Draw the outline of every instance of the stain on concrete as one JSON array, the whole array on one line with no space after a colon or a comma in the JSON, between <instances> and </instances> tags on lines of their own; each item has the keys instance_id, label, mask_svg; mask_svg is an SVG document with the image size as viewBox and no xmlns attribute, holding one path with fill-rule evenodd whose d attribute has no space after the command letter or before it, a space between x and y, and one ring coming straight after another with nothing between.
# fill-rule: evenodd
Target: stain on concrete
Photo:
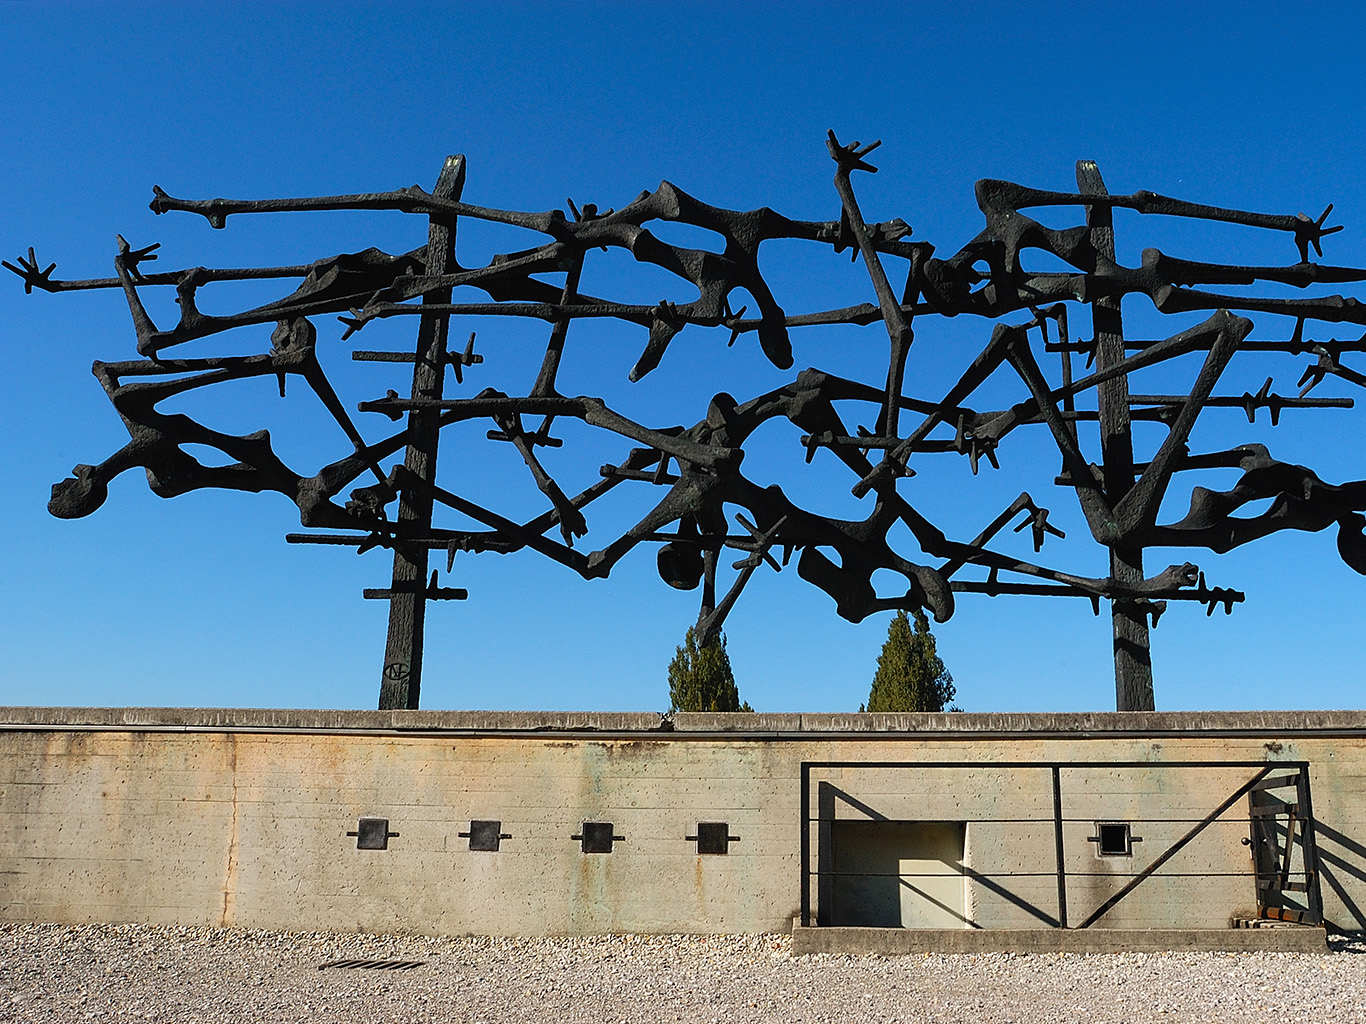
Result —
<instances>
[{"instance_id":1,"label":"stain on concrete","mask_svg":"<svg viewBox=\"0 0 1366 1024\"><path fill-rule=\"evenodd\" d=\"M618 754L639 757L654 754L670 745L669 741L655 740L628 740L609 743L597 743L609 754Z\"/></svg>"},{"instance_id":2,"label":"stain on concrete","mask_svg":"<svg viewBox=\"0 0 1366 1024\"><path fill-rule=\"evenodd\" d=\"M229 732L226 736L229 758L228 771L231 784L231 810L229 840L222 893L222 908L219 927L230 927L234 924L239 870L239 812L238 789L238 734Z\"/></svg>"}]
</instances>

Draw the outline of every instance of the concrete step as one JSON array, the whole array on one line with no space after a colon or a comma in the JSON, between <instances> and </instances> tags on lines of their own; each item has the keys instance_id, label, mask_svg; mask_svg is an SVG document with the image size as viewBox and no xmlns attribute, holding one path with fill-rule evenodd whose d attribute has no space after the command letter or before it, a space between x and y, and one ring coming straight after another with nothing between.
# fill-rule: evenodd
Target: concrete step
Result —
<instances>
[{"instance_id":1,"label":"concrete step","mask_svg":"<svg viewBox=\"0 0 1366 1024\"><path fill-rule=\"evenodd\" d=\"M803 927L793 922L793 954L831 953L850 954L970 953L993 952L1042 953L1094 953L1192 951L1246 951L1327 953L1328 947L1325 929L1309 926L1183 930L1163 929L917 929L838 927Z\"/></svg>"}]
</instances>

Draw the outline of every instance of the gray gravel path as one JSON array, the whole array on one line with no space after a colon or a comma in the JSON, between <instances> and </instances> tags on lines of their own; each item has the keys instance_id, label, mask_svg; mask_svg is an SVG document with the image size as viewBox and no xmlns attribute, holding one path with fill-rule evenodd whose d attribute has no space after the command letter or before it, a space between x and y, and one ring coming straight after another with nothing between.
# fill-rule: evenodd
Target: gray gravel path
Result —
<instances>
[{"instance_id":1,"label":"gray gravel path","mask_svg":"<svg viewBox=\"0 0 1366 1024\"><path fill-rule=\"evenodd\" d=\"M822 1021L1009 1022L1227 1022L1272 1019L1296 1024L1366 1022L1366 940L1335 939L1333 954L1219 954L810 956L793 958L787 936L622 936L552 939L438 938L136 926L0 925L0 1020L38 1024L51 1021L278 1022L461 1022ZM423 961L411 970L320 969L318 965L337 959Z\"/></svg>"}]
</instances>

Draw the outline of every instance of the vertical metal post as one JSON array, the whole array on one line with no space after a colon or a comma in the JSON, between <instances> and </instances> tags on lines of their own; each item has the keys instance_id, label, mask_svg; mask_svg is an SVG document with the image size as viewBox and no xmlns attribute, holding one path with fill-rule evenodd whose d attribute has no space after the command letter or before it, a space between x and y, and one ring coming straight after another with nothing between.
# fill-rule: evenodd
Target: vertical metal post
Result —
<instances>
[{"instance_id":1,"label":"vertical metal post","mask_svg":"<svg viewBox=\"0 0 1366 1024\"><path fill-rule=\"evenodd\" d=\"M800 793L800 856L801 890L800 918L802 927L809 927L811 922L810 875L810 826L809 815L810 793L810 765L804 762L801 766Z\"/></svg>"},{"instance_id":2,"label":"vertical metal post","mask_svg":"<svg viewBox=\"0 0 1366 1024\"><path fill-rule=\"evenodd\" d=\"M416 709L419 705L426 595L428 548L417 544L395 550L389 622L379 701L379 709ZM425 314L420 317L411 398L442 398L446 366L447 314ZM415 409L409 413L405 468L416 477L430 484L435 479L439 432L439 410ZM453 262L456 229L454 217L433 215L430 220L424 272L430 276L445 274ZM431 526L432 498L426 491L403 489L399 510L400 536L425 536ZM432 194L438 198L460 200L465 177L464 156L448 156ZM451 289L426 294L424 303L450 303Z\"/></svg>"},{"instance_id":3,"label":"vertical metal post","mask_svg":"<svg viewBox=\"0 0 1366 1024\"><path fill-rule=\"evenodd\" d=\"M1147 617L1142 606L1135 601L1113 600L1112 605L1113 642L1116 688L1117 711L1155 710ZM1106 499L1112 508L1132 489L1134 478L1128 376L1121 374L1096 386ZM1101 296L1091 301L1097 370L1103 372L1123 361L1126 356L1119 297ZM1115 252L1112 208L1105 204L1087 207L1087 221L1098 264L1115 263ZM1143 581L1142 547L1110 546L1111 576L1119 583L1137 583ZM1095 162L1084 160L1078 161L1076 171L1079 190L1083 195L1106 196L1108 192Z\"/></svg>"},{"instance_id":4,"label":"vertical metal post","mask_svg":"<svg viewBox=\"0 0 1366 1024\"><path fill-rule=\"evenodd\" d=\"M1301 850L1306 882L1306 906L1313 924L1323 924L1323 910L1316 839L1316 830L1311 795L1310 762L1301 762L1296 799L1300 806L1301 828Z\"/></svg>"},{"instance_id":5,"label":"vertical metal post","mask_svg":"<svg viewBox=\"0 0 1366 1024\"><path fill-rule=\"evenodd\" d=\"M815 923L819 926L833 925L833 912L837 904L835 889L837 882L837 873L840 867L835 846L836 798L837 790L829 781L821 780L816 784L816 846L814 875L816 880Z\"/></svg>"},{"instance_id":6,"label":"vertical metal post","mask_svg":"<svg viewBox=\"0 0 1366 1024\"><path fill-rule=\"evenodd\" d=\"M1054 764L1051 768L1053 799L1055 851L1055 859L1057 882L1057 897L1058 909L1057 916L1060 928L1064 929L1068 928L1066 889L1060 773L1060 766Z\"/></svg>"}]
</instances>

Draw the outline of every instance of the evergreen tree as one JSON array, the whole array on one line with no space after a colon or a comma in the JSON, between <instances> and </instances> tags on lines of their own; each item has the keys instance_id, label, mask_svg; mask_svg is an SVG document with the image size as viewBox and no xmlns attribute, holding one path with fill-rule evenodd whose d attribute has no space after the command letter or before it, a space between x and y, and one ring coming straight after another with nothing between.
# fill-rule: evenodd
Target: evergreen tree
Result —
<instances>
[{"instance_id":1,"label":"evergreen tree","mask_svg":"<svg viewBox=\"0 0 1366 1024\"><path fill-rule=\"evenodd\" d=\"M727 651L724 635L719 632L704 646L698 647L695 627L689 627L683 645L678 647L668 670L671 711L704 712L753 711L749 704L740 702Z\"/></svg>"},{"instance_id":2,"label":"evergreen tree","mask_svg":"<svg viewBox=\"0 0 1366 1024\"><path fill-rule=\"evenodd\" d=\"M877 662L877 667L866 708L870 712L942 712L955 695L952 677L936 653L936 643L923 610L914 611L915 625L913 632L906 611L899 611L889 625L888 636Z\"/></svg>"}]
</instances>

